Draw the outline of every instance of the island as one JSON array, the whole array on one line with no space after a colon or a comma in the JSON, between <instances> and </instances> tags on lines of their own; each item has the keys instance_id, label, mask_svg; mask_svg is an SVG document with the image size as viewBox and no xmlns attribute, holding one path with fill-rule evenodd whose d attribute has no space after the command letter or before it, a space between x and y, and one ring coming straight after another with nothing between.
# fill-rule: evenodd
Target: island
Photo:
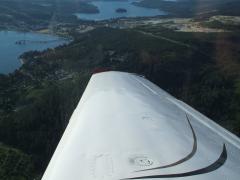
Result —
<instances>
[{"instance_id":1,"label":"island","mask_svg":"<svg viewBox=\"0 0 240 180\"><path fill-rule=\"evenodd\" d=\"M120 13L127 13L127 10L123 8L119 8L115 10L117 11L115 12Z\"/></svg>"}]
</instances>

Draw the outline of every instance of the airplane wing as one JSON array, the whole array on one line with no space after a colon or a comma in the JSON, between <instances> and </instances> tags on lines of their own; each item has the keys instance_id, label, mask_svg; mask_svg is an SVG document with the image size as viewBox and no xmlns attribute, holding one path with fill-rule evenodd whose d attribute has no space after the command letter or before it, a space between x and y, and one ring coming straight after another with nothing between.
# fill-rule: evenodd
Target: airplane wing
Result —
<instances>
[{"instance_id":1,"label":"airplane wing","mask_svg":"<svg viewBox=\"0 0 240 180\"><path fill-rule=\"evenodd\" d=\"M189 106L175 98L144 78L133 74L117 72L106 72L93 75L81 99L79 104L73 114L62 138L42 179L43 180L111 180L142 179L203 180L237 180L240 176L240 142L239 138L217 124Z\"/></svg>"}]
</instances>

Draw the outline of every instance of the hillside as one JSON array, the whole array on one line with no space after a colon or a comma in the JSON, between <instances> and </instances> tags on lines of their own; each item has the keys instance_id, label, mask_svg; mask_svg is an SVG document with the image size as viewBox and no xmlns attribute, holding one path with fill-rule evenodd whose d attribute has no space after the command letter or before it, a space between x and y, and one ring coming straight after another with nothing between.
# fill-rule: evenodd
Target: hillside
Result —
<instances>
[{"instance_id":1,"label":"hillside","mask_svg":"<svg viewBox=\"0 0 240 180\"><path fill-rule=\"evenodd\" d=\"M33 165L31 162L31 157L27 155L16 149L10 148L0 144L0 174L1 180L10 180L8 179L15 180L20 180L29 179L32 175L34 173L33 170Z\"/></svg>"},{"instance_id":2,"label":"hillside","mask_svg":"<svg viewBox=\"0 0 240 180\"><path fill-rule=\"evenodd\" d=\"M142 0L144 1L134 3L135 5L152 8L158 8L165 11L169 12L170 17L171 16L178 17L207 17L215 15L222 15L239 16L240 14L240 2L237 0L179 0L175 1L153 0Z\"/></svg>"},{"instance_id":3,"label":"hillside","mask_svg":"<svg viewBox=\"0 0 240 180\"><path fill-rule=\"evenodd\" d=\"M240 36L238 32L226 33L193 33L175 32L159 26L143 26L130 30L119 30L107 28L100 28L85 34L74 33L75 40L68 45L61 46L53 50L51 49L41 52L33 52L25 53L22 57L26 62L20 69L9 75L0 75L0 142L32 156L29 163L33 165L34 175L27 171L27 176L32 178L41 175L45 169L67 124L69 119L83 92L92 73L103 69L132 72L144 75L159 86L197 109L236 134L240 136L240 61L239 56Z\"/></svg>"},{"instance_id":4,"label":"hillside","mask_svg":"<svg viewBox=\"0 0 240 180\"><path fill-rule=\"evenodd\" d=\"M78 12L81 13L98 13L99 11L96 6L91 5L86 2L70 0L55 1L51 0L10 0L12 1L6 0L0 0L0 29L9 29L32 30L37 30L45 28L49 26L53 26L59 23L74 23L78 22L77 17L73 14Z\"/></svg>"}]
</instances>

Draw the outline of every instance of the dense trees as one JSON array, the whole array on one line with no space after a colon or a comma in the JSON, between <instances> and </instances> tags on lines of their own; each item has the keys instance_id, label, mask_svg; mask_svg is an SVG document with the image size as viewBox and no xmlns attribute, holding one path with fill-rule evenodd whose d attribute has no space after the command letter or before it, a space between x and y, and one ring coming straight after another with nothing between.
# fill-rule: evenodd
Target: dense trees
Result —
<instances>
[{"instance_id":1,"label":"dense trees","mask_svg":"<svg viewBox=\"0 0 240 180\"><path fill-rule=\"evenodd\" d=\"M18 100L14 110L9 113L0 115L0 138L2 142L16 148L20 149L26 153L31 154L36 170L42 172L48 163L45 159L50 159L61 136L73 111L79 100L81 94L85 88L87 80L85 82L83 76L80 80L77 76L73 81L68 81L59 83L53 82L47 82L40 86L34 87L21 95Z\"/></svg>"},{"instance_id":2,"label":"dense trees","mask_svg":"<svg viewBox=\"0 0 240 180\"><path fill-rule=\"evenodd\" d=\"M0 144L0 174L1 180L23 180L30 179L33 173L33 165L31 161L31 157L25 154L18 150L4 146L5 145Z\"/></svg>"}]
</instances>

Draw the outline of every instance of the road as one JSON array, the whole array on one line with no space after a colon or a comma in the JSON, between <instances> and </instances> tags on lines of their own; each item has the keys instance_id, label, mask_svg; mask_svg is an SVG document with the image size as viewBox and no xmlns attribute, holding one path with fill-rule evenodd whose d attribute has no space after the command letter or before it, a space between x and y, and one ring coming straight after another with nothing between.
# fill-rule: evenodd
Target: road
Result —
<instances>
[{"instance_id":1,"label":"road","mask_svg":"<svg viewBox=\"0 0 240 180\"><path fill-rule=\"evenodd\" d=\"M162 40L169 41L167 42L173 43L177 45L192 49L195 51L197 51L202 54L209 57L209 55L195 47L194 47L191 45L184 43L183 42L174 40L163 36L157 35L155 35L152 33L139 30L137 30L137 32L145 35L150 36L157 39Z\"/></svg>"}]
</instances>

